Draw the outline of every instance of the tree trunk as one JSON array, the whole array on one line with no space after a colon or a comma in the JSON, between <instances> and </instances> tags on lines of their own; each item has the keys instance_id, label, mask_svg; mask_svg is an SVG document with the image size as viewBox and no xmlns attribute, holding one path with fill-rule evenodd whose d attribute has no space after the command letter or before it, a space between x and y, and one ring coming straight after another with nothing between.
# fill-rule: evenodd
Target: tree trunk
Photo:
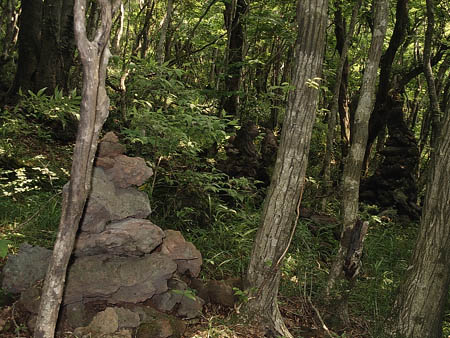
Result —
<instances>
[{"instance_id":1,"label":"tree trunk","mask_svg":"<svg viewBox=\"0 0 450 338\"><path fill-rule=\"evenodd\" d=\"M337 65L335 84L334 83L332 104L328 116L328 128L326 146L323 165L323 173L324 197L322 200L322 210L325 210L328 202L328 195L331 189L332 184L331 179L331 164L334 145L336 123L339 107L339 101L342 77L345 63L350 43L352 39L357 17L362 0L358 0L353 7L352 15L348 33L345 36L345 38ZM342 5L340 2L338 6Z\"/></svg>"},{"instance_id":2,"label":"tree trunk","mask_svg":"<svg viewBox=\"0 0 450 338\"><path fill-rule=\"evenodd\" d=\"M39 63L36 72L34 82L34 91L38 91L42 88L46 87L49 95L54 93L55 88L63 89L67 89L67 84L70 67L72 64L73 55L75 48L73 30L73 0L45 0L43 7L42 18L41 41L39 57Z\"/></svg>"},{"instance_id":3,"label":"tree trunk","mask_svg":"<svg viewBox=\"0 0 450 338\"><path fill-rule=\"evenodd\" d=\"M109 100L105 89L106 67L110 54L108 46L111 26L113 9L109 0L98 0L101 7L101 26L97 29L94 41L89 41L86 36L85 11L86 5L85 0L76 0L74 8L75 24L75 34L84 72L83 79L82 100L80 110L80 119L76 143L74 150L70 182L63 191L62 213L57 237L52 256L43 288L34 337L39 338L53 338L63 293L67 268L75 240L76 233L90 187L92 168L98 141L98 136L109 111Z\"/></svg>"},{"instance_id":4,"label":"tree trunk","mask_svg":"<svg viewBox=\"0 0 450 338\"><path fill-rule=\"evenodd\" d=\"M429 178L419 234L410 265L407 271L406 278L402 284L394 306L395 314L393 332L405 338L442 338L442 322L449 289L450 279L450 228L447 223L450 218L450 154L450 109L447 108L445 120L442 126L441 135L435 154Z\"/></svg>"},{"instance_id":5,"label":"tree trunk","mask_svg":"<svg viewBox=\"0 0 450 338\"><path fill-rule=\"evenodd\" d=\"M317 86L310 81L316 81L320 78L323 60L328 0L299 0L297 9L298 33L295 49L295 66L293 76L293 85L295 89L290 93L282 132L281 141L271 185L266 198L261 218L261 224L254 243L251 259L247 272L247 279L250 295L247 307L249 314L262 320L268 330L286 337L292 337L282 320L277 301L277 296L281 273L280 268L293 236L299 215L299 210L304 183L304 179L307 165L310 140L316 112L319 93Z\"/></svg>"},{"instance_id":6,"label":"tree trunk","mask_svg":"<svg viewBox=\"0 0 450 338\"><path fill-rule=\"evenodd\" d=\"M372 146L378 134L386 125L388 111L382 107L386 101L389 91L392 87L391 80L392 66L398 49L404 41L409 23L409 11L408 6L409 0L397 0L396 11L396 20L393 33L389 43L389 45L381 59L380 66L380 77L377 95L376 96L375 108L370 117L368 140L365 153L364 162L365 172L368 167Z\"/></svg>"},{"instance_id":7,"label":"tree trunk","mask_svg":"<svg viewBox=\"0 0 450 338\"><path fill-rule=\"evenodd\" d=\"M38 56L40 52L40 29L42 6L42 2L33 0L21 0L21 13L19 19L18 52L18 58L16 74L12 85L7 95L10 100L14 98L20 89L25 93L33 88L34 75L39 61Z\"/></svg>"},{"instance_id":8,"label":"tree trunk","mask_svg":"<svg viewBox=\"0 0 450 338\"><path fill-rule=\"evenodd\" d=\"M387 26L388 16L388 0L377 0L374 5L375 7L375 20L373 34L362 82L360 97L355 115L354 128L354 132L349 153L345 161L342 182L342 187L343 191L342 202L343 226L339 250L331 268L326 292L328 296L330 291L342 274L345 257L349 248L344 235L345 233L352 232L357 220L358 210L360 180L363 161L368 135L368 128L369 118L374 106L376 80L378 67L381 56L383 44Z\"/></svg>"},{"instance_id":9,"label":"tree trunk","mask_svg":"<svg viewBox=\"0 0 450 338\"><path fill-rule=\"evenodd\" d=\"M165 60L165 49L167 32L169 27L173 10L173 4L174 0L168 0L167 3L167 7L166 14L161 25L160 32L160 34L158 44L156 52L156 57L159 65L163 64Z\"/></svg>"},{"instance_id":10,"label":"tree trunk","mask_svg":"<svg viewBox=\"0 0 450 338\"><path fill-rule=\"evenodd\" d=\"M440 115L441 115L438 97L437 96L436 86L431 64L431 53L432 41L434 30L434 4L433 0L426 0L427 14L427 27L425 35L425 40L423 56L424 70L425 77L427 82L428 92L430 103L431 124L432 130L430 143L432 151L436 144L436 139L439 135L440 123Z\"/></svg>"},{"instance_id":11,"label":"tree trunk","mask_svg":"<svg viewBox=\"0 0 450 338\"><path fill-rule=\"evenodd\" d=\"M225 11L224 16L228 34L227 68L225 76L225 84L226 96L223 101L222 105L227 114L234 116L238 116L239 112L239 94L243 56L244 36L244 31L242 22L244 16L247 12L249 6L246 0L225 1Z\"/></svg>"}]
</instances>

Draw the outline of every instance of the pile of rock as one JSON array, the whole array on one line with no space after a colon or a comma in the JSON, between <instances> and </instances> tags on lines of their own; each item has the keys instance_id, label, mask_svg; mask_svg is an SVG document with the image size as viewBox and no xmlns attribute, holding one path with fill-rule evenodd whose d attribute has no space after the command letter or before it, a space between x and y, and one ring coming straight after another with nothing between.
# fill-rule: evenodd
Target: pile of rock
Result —
<instances>
[{"instance_id":1,"label":"pile of rock","mask_svg":"<svg viewBox=\"0 0 450 338\"><path fill-rule=\"evenodd\" d=\"M203 300L188 291L186 280L198 276L203 261L200 252L177 231L169 230L164 231L147 219L151 211L148 196L135 187L142 185L153 173L142 158L134 158L124 155L125 148L113 133L109 133L101 141L93 172L92 189L88 199L74 251L74 259L69 268L63 302L66 321L64 325L76 330L79 335L90 334L107 337L131 337L131 332L137 332L138 337L172 337L180 336L184 326L174 318L158 312L154 308L186 318L193 318L201 312ZM45 249L23 245L18 254L9 258L3 270L3 290L14 293L21 293L21 303L27 311L36 314L38 308L39 288L35 286L38 281L43 279L51 252Z\"/></svg>"}]
</instances>

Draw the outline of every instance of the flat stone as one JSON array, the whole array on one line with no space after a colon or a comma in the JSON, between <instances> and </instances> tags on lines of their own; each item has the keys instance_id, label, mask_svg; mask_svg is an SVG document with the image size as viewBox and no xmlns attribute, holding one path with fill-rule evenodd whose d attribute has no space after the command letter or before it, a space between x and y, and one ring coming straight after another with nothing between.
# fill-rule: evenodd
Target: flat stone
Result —
<instances>
[{"instance_id":1,"label":"flat stone","mask_svg":"<svg viewBox=\"0 0 450 338\"><path fill-rule=\"evenodd\" d=\"M150 221L142 219L129 218L122 221L112 223L106 226L105 230L99 234L85 233L81 233L78 237L75 249L76 256L103 254L108 253L116 255L135 256L141 256L151 252L162 243L163 237L165 236L164 232Z\"/></svg>"},{"instance_id":2,"label":"flat stone","mask_svg":"<svg viewBox=\"0 0 450 338\"><path fill-rule=\"evenodd\" d=\"M147 166L144 159L139 157L129 157L125 155L119 155L114 158L115 162L114 166L106 171L107 176L109 177L112 182L114 182L115 186L122 188L126 188L133 185L138 186L142 185L147 179L153 175L153 172L151 168Z\"/></svg>"},{"instance_id":3,"label":"flat stone","mask_svg":"<svg viewBox=\"0 0 450 338\"><path fill-rule=\"evenodd\" d=\"M142 302L157 294L167 291L167 280L171 278L177 267L175 262L165 255L158 253L153 253L142 257L121 257L105 255L85 256L77 258L69 269L63 303L68 304L81 301L88 302L92 300L105 300L111 304L115 304L123 302L134 303Z\"/></svg>"}]
</instances>

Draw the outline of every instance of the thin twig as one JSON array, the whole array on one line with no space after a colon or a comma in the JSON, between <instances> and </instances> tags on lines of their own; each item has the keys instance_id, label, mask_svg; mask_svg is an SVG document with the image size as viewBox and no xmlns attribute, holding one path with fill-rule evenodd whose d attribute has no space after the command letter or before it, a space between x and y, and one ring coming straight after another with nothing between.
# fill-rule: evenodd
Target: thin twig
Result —
<instances>
[{"instance_id":1,"label":"thin twig","mask_svg":"<svg viewBox=\"0 0 450 338\"><path fill-rule=\"evenodd\" d=\"M334 337L331 333L323 320L321 315L318 309L315 307L310 298L308 298L309 303L316 313L321 323L322 327L326 332L329 336L333 338Z\"/></svg>"}]
</instances>

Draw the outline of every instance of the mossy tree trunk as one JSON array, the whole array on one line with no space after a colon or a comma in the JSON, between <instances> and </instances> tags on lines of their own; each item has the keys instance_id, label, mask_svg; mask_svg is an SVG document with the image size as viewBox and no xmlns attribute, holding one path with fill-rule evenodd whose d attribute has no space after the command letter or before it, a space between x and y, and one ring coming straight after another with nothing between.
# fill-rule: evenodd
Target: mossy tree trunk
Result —
<instances>
[{"instance_id":1,"label":"mossy tree trunk","mask_svg":"<svg viewBox=\"0 0 450 338\"><path fill-rule=\"evenodd\" d=\"M260 319L268 331L286 337L292 337L285 325L281 317L277 302L277 296L281 273L280 268L293 236L299 215L299 210L304 183L304 179L307 165L310 141L319 96L318 83L320 79L324 52L325 32L327 21L328 0L300 0L297 7L298 33L295 49L295 65L293 75L293 85L295 89L290 93L274 172L263 210L260 227L255 240L247 273L248 289L250 293L247 308L250 315Z\"/></svg>"},{"instance_id":2,"label":"mossy tree trunk","mask_svg":"<svg viewBox=\"0 0 450 338\"><path fill-rule=\"evenodd\" d=\"M92 169L98 142L98 137L109 111L109 100L105 88L106 68L110 54L108 46L112 22L113 6L109 0L99 0L101 11L101 23L92 42L87 39L85 20L86 0L76 0L74 8L75 22L75 34L80 55L83 66L83 79L82 100L80 110L80 119L76 143L74 149L70 183L63 191L62 213L57 237L52 256L43 288L34 337L39 338L54 338L59 309L62 300L67 268L74 244L77 231L87 197L90 190Z\"/></svg>"}]
</instances>

